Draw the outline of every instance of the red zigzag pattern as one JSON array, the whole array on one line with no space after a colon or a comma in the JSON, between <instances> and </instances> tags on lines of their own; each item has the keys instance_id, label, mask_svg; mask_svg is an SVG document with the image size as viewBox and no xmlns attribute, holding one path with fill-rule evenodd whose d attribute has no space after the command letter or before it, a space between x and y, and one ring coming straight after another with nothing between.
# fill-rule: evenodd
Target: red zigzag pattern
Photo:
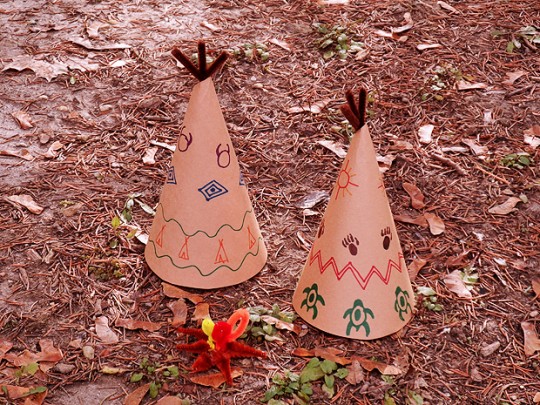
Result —
<instances>
[{"instance_id":1,"label":"red zigzag pattern","mask_svg":"<svg viewBox=\"0 0 540 405\"><path fill-rule=\"evenodd\" d=\"M310 264L311 266L315 260L317 262L318 267L322 275L330 266L332 268L338 280L339 280L349 271L351 271L356 280L362 289L365 289L374 275L378 276L385 285L388 285L392 271L392 269L396 269L397 271L402 272L402 260L404 256L401 252L398 253L399 265L392 260L389 260L385 275L383 275L376 266L372 266L370 270L365 278L361 275L358 269L349 261L340 271L333 256L323 265L323 263L320 250L319 249L315 255L310 253Z\"/></svg>"}]
</instances>

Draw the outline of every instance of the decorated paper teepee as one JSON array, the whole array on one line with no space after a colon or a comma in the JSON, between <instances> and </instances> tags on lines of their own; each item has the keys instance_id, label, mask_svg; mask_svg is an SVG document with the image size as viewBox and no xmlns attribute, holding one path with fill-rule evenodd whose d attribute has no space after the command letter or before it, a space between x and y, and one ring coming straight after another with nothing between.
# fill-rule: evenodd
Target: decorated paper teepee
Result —
<instances>
[{"instance_id":1,"label":"decorated paper teepee","mask_svg":"<svg viewBox=\"0 0 540 405\"><path fill-rule=\"evenodd\" d=\"M317 328L335 335L362 340L376 339L397 332L411 319L414 305L414 296L383 182L376 159L376 155L365 119L366 91L362 89L357 105L351 92L347 93L348 104L341 108L344 114L356 130L336 182L327 207L293 297L294 308L301 317Z\"/></svg>"},{"instance_id":2,"label":"decorated paper teepee","mask_svg":"<svg viewBox=\"0 0 540 405\"><path fill-rule=\"evenodd\" d=\"M165 281L181 286L209 289L237 284L251 278L262 269L266 261L267 253L255 214L246 188L217 97L211 76L226 60L228 54L222 53L210 66L206 66L205 45L201 42L199 46L199 64L198 68L177 48L171 52L200 82L193 89L181 128L151 229L145 252L146 261L152 270Z\"/></svg>"}]
</instances>

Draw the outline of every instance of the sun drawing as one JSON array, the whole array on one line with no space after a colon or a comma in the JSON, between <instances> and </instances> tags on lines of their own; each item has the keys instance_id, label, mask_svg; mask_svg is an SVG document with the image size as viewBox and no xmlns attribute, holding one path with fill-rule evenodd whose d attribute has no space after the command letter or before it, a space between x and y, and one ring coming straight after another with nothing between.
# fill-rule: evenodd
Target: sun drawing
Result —
<instances>
[{"instance_id":1,"label":"sun drawing","mask_svg":"<svg viewBox=\"0 0 540 405\"><path fill-rule=\"evenodd\" d=\"M356 184L351 181L356 174L352 173L352 168L349 168L349 161L347 160L344 166L340 171L336 185L336 190L335 199L337 200L341 191L343 197L347 193L351 195L353 194L349 191L349 186L353 186L358 187L358 184Z\"/></svg>"}]
</instances>

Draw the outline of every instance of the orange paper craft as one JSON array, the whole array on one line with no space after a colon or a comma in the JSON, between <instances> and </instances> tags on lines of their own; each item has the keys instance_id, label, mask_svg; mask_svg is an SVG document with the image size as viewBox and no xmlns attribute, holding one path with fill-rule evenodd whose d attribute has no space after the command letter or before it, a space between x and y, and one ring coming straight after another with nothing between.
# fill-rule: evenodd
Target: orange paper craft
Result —
<instances>
[{"instance_id":1,"label":"orange paper craft","mask_svg":"<svg viewBox=\"0 0 540 405\"><path fill-rule=\"evenodd\" d=\"M293 297L294 308L301 317L317 328L335 335L362 340L376 339L397 332L411 319L414 305L414 296L383 182L376 159L375 152L367 125L363 126L354 136L340 171L326 210Z\"/></svg>"},{"instance_id":2,"label":"orange paper craft","mask_svg":"<svg viewBox=\"0 0 540 405\"><path fill-rule=\"evenodd\" d=\"M266 262L267 253L259 227L215 91L212 78L208 77L194 87L187 109L154 219L145 251L145 258L151 269L165 281L180 286L210 289L234 285L249 279L260 271Z\"/></svg>"}]
</instances>

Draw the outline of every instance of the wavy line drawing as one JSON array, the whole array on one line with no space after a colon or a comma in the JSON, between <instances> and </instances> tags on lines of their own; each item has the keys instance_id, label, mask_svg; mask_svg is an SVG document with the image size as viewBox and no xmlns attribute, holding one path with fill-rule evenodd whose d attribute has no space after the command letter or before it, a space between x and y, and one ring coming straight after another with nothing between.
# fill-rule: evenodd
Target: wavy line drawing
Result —
<instances>
[{"instance_id":1,"label":"wavy line drawing","mask_svg":"<svg viewBox=\"0 0 540 405\"><path fill-rule=\"evenodd\" d=\"M228 227L233 231L237 232L243 229L246 219L249 214L253 213L253 210L247 210L244 214L240 227L235 228L231 225L227 224L223 224L223 225L219 227L215 233L211 235L206 232L207 231L202 230L198 230L191 234L186 233L183 227L178 221L173 218L167 219L165 216L163 206L160 202L156 210L156 215L157 217L157 212L161 207L161 215L166 223L173 222L177 224L180 228L182 232L185 236L191 237L201 233L205 234L209 238L215 238L221 230L223 228Z\"/></svg>"},{"instance_id":2,"label":"wavy line drawing","mask_svg":"<svg viewBox=\"0 0 540 405\"><path fill-rule=\"evenodd\" d=\"M152 244L154 251L155 256L159 259L164 258L168 258L173 266L179 269L185 269L193 267L199 272L201 276L206 277L210 276L217 271L222 268L226 268L233 272L235 272L240 269L247 258L250 255L255 257L258 256L261 247L262 237L258 238L257 248L256 252L249 251L244 257L237 268L233 269L233 268L227 265L222 265L217 267L209 273L205 274L198 266L194 265L183 266L179 266L174 263L173 259L170 255L164 254L166 255L158 255L155 242L153 240L149 240L147 244Z\"/></svg>"},{"instance_id":3,"label":"wavy line drawing","mask_svg":"<svg viewBox=\"0 0 540 405\"><path fill-rule=\"evenodd\" d=\"M310 260L309 264L311 265L316 261L321 274L322 274L330 267L332 268L338 280L340 280L346 273L350 271L362 289L365 290L371 279L375 275L380 278L385 285L388 285L391 275L393 269L395 269L401 273L403 269L401 264L404 257L400 251L398 255L399 264L396 264L393 260L389 259L387 268L384 276L376 266L372 266L366 277L363 277L358 269L350 261L339 271L334 257L331 257L323 266L321 251L320 249L314 254L310 253Z\"/></svg>"}]
</instances>

